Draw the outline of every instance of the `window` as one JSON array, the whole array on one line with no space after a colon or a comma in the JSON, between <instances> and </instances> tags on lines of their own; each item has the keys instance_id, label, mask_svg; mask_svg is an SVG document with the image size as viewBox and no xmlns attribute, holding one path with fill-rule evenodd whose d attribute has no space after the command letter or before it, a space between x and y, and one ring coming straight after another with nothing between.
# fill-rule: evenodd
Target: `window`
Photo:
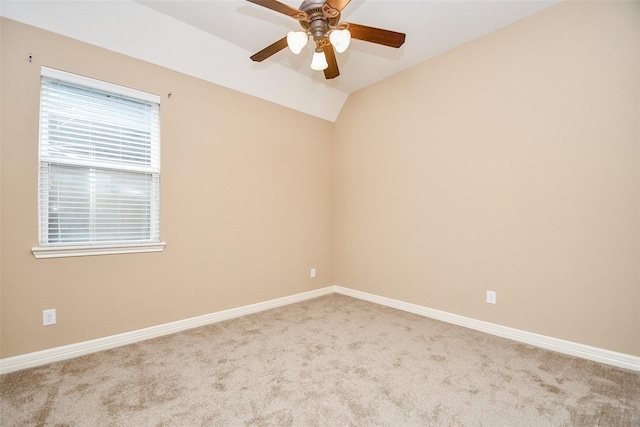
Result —
<instances>
[{"instance_id":1,"label":"window","mask_svg":"<svg viewBox=\"0 0 640 427\"><path fill-rule=\"evenodd\" d=\"M160 154L159 96L52 69L42 66L40 112L39 176L39 247L32 250L36 258L139 252L161 251L165 244L160 242L159 216Z\"/></svg>"}]
</instances>

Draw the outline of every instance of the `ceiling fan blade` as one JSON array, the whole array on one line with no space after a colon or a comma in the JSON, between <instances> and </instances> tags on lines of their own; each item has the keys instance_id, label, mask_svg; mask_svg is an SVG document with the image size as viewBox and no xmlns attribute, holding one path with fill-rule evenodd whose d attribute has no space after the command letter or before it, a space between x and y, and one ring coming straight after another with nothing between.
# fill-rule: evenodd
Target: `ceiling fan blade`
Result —
<instances>
[{"instance_id":1,"label":"ceiling fan blade","mask_svg":"<svg viewBox=\"0 0 640 427\"><path fill-rule=\"evenodd\" d=\"M337 9L338 11L342 11L346 5L351 1L349 0L326 0L325 4L327 4L334 9Z\"/></svg>"},{"instance_id":2,"label":"ceiling fan blade","mask_svg":"<svg viewBox=\"0 0 640 427\"><path fill-rule=\"evenodd\" d=\"M323 50L329 67L324 70L324 74L326 79L332 79L340 75L339 71L336 58L335 53L333 46L329 43L324 45Z\"/></svg>"},{"instance_id":3,"label":"ceiling fan blade","mask_svg":"<svg viewBox=\"0 0 640 427\"><path fill-rule=\"evenodd\" d=\"M357 24L349 23L348 29L351 33L351 37L356 39L388 46L390 47L399 48L405 41L406 34L397 32Z\"/></svg>"},{"instance_id":4,"label":"ceiling fan blade","mask_svg":"<svg viewBox=\"0 0 640 427\"><path fill-rule=\"evenodd\" d=\"M254 62L260 62L264 60L288 46L286 37L284 37L260 51L250 57Z\"/></svg>"},{"instance_id":5,"label":"ceiling fan blade","mask_svg":"<svg viewBox=\"0 0 640 427\"><path fill-rule=\"evenodd\" d=\"M292 17L298 19L297 17L302 15L306 16L306 14L302 11L282 3L276 0L246 0L250 2L264 7L284 14Z\"/></svg>"}]
</instances>

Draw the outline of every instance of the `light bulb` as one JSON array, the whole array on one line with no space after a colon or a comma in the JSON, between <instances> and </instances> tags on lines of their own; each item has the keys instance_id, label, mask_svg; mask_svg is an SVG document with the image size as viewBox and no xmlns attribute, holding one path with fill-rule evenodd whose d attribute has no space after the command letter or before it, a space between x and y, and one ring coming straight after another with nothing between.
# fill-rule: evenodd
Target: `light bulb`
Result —
<instances>
[{"instance_id":1,"label":"light bulb","mask_svg":"<svg viewBox=\"0 0 640 427\"><path fill-rule=\"evenodd\" d=\"M330 41L338 53L343 53L348 48L351 38L351 33L346 29L344 30L335 30L330 33Z\"/></svg>"},{"instance_id":2,"label":"light bulb","mask_svg":"<svg viewBox=\"0 0 640 427\"><path fill-rule=\"evenodd\" d=\"M321 49L316 49L316 51L314 52L311 64L311 68L314 70L318 70L319 71L324 70L328 68L328 64L324 53Z\"/></svg>"},{"instance_id":3,"label":"light bulb","mask_svg":"<svg viewBox=\"0 0 640 427\"><path fill-rule=\"evenodd\" d=\"M289 49L295 54L299 54L304 47L308 41L308 36L306 32L302 31L290 31L287 35L287 42Z\"/></svg>"}]
</instances>

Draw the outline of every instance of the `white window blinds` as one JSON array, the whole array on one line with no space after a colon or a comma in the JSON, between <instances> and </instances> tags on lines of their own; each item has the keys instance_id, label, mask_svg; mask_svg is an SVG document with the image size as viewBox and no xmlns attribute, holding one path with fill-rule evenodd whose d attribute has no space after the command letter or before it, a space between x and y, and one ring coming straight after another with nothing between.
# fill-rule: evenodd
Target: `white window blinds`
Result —
<instances>
[{"instance_id":1,"label":"white window blinds","mask_svg":"<svg viewBox=\"0 0 640 427\"><path fill-rule=\"evenodd\" d=\"M160 144L159 101L158 96L43 67L41 80L39 200L40 218L40 246L133 244L160 242L159 221Z\"/></svg>"}]
</instances>

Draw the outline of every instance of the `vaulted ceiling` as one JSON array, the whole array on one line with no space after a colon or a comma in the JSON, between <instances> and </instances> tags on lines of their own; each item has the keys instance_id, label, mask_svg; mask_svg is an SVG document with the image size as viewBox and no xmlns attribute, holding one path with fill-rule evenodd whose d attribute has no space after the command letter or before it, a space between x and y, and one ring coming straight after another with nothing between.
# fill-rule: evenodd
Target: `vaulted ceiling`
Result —
<instances>
[{"instance_id":1,"label":"vaulted ceiling","mask_svg":"<svg viewBox=\"0 0 640 427\"><path fill-rule=\"evenodd\" d=\"M0 15L169 68L331 121L336 119L348 95L398 72L537 12L559 2L555 0L513 0L507 1L485 0L427 0L352 0L342 12L342 20L406 33L406 42L399 50L354 39L347 51L337 56L341 76L326 81L323 72L309 69L313 49L307 46L300 55L295 55L286 48L261 63L252 62L248 57L300 27L298 22L287 16L242 0L113 0L109 1L91 0L61 1L1 0ZM281 0L281 2L297 8L301 1Z\"/></svg>"}]
</instances>

